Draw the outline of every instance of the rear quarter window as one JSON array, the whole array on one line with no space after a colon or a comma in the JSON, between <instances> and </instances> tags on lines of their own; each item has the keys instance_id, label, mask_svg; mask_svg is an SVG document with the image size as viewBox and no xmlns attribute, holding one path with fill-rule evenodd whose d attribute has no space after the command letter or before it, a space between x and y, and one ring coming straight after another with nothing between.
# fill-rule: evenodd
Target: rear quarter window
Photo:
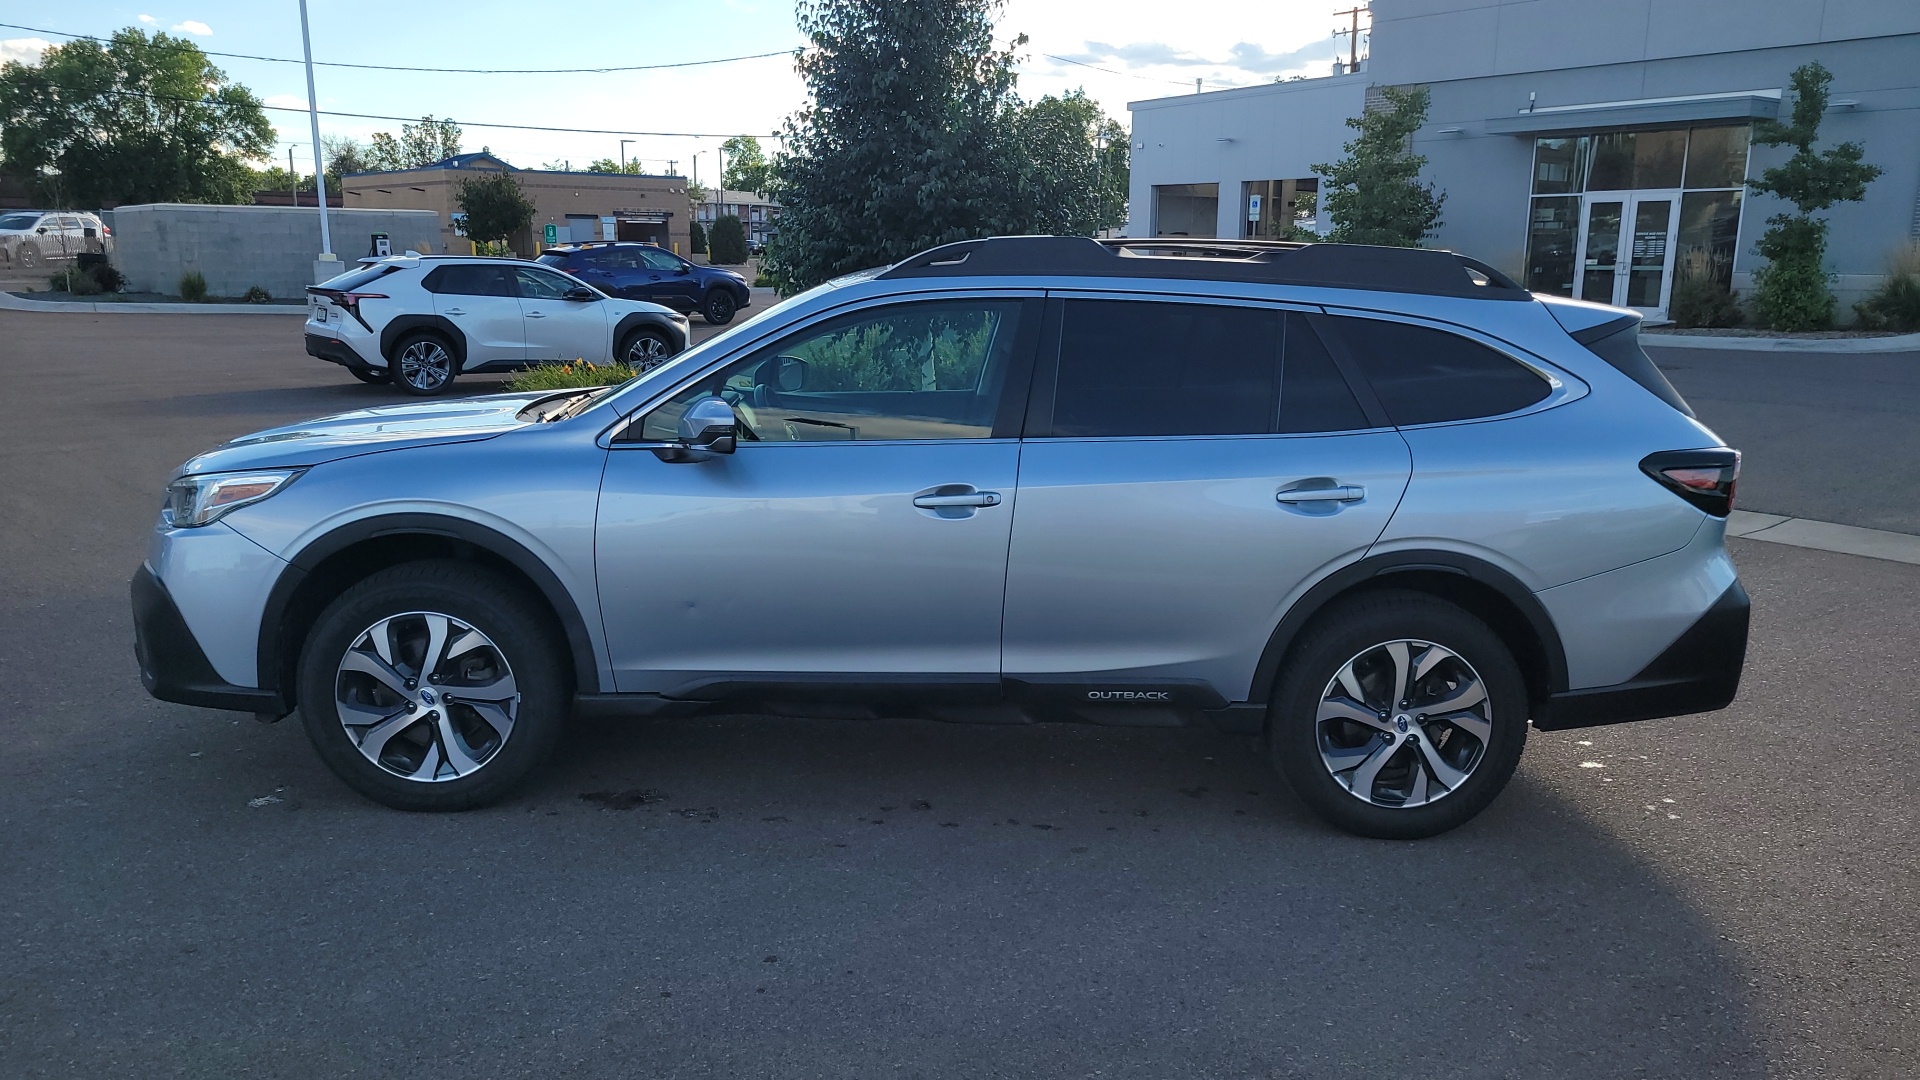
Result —
<instances>
[{"instance_id":1,"label":"rear quarter window","mask_svg":"<svg viewBox=\"0 0 1920 1080\"><path fill-rule=\"evenodd\" d=\"M1465 337L1434 328L1377 319L1344 316L1330 319L1394 425L1404 426L1484 418L1518 411L1545 399L1552 386L1538 374L1509 357Z\"/></svg>"}]
</instances>

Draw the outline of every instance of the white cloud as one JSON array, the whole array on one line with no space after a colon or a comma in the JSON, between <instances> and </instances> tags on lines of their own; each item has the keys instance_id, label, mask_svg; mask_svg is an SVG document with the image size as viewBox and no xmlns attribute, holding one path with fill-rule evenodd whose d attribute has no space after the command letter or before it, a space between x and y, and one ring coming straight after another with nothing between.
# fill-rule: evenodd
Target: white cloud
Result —
<instances>
[{"instance_id":1,"label":"white cloud","mask_svg":"<svg viewBox=\"0 0 1920 1080\"><path fill-rule=\"evenodd\" d=\"M33 64L38 62L43 52L52 45L49 41L37 38L0 39L0 63L16 61L26 64Z\"/></svg>"},{"instance_id":2,"label":"white cloud","mask_svg":"<svg viewBox=\"0 0 1920 1080\"><path fill-rule=\"evenodd\" d=\"M198 36L211 36L213 32L206 23L195 20L186 20L170 28L173 32L190 34Z\"/></svg>"},{"instance_id":3,"label":"white cloud","mask_svg":"<svg viewBox=\"0 0 1920 1080\"><path fill-rule=\"evenodd\" d=\"M138 16L138 21L147 25L156 25L158 21L153 15L143 13Z\"/></svg>"}]
</instances>

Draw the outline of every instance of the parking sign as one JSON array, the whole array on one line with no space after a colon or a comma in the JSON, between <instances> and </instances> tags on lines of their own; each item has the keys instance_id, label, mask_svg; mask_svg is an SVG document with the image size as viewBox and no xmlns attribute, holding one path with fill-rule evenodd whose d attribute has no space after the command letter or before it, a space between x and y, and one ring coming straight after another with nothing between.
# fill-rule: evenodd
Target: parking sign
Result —
<instances>
[{"instance_id":1,"label":"parking sign","mask_svg":"<svg viewBox=\"0 0 1920 1080\"><path fill-rule=\"evenodd\" d=\"M558 241L557 225L549 223L544 226L544 243L548 245L555 245Z\"/></svg>"}]
</instances>

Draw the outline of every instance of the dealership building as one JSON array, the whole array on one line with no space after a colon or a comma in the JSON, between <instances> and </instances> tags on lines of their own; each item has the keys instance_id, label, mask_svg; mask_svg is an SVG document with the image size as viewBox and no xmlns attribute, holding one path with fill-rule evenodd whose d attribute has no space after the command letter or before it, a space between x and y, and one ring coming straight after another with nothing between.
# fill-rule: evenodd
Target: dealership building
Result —
<instances>
[{"instance_id":1,"label":"dealership building","mask_svg":"<svg viewBox=\"0 0 1920 1080\"><path fill-rule=\"evenodd\" d=\"M1817 149L1855 140L1883 171L1862 202L1831 208L1828 265L1842 315L1880 280L1891 254L1920 236L1920 3L1913 0L1373 0L1370 56L1353 73L1134 102L1130 236L1284 237L1291 228L1329 229L1312 166L1337 160L1354 132L1343 123L1379 100L1379 86L1426 87L1432 96L1427 122L1413 137L1413 151L1427 158L1425 177L1446 194L1442 221L1428 243L1481 258L1538 291L1620 304L1663 318L1675 280L1693 274L1745 291L1760 260L1753 249L1768 217L1792 206L1745 190L1743 180L1787 159L1789 149L1749 145L1755 119L1788 117L1790 72L1816 60L1834 75Z\"/></svg>"}]
</instances>

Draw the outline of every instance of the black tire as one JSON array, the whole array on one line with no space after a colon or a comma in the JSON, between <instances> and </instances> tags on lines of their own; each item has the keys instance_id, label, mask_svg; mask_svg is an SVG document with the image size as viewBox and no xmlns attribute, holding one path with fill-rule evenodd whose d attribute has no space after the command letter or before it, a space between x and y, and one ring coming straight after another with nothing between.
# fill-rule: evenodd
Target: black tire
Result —
<instances>
[{"instance_id":1,"label":"black tire","mask_svg":"<svg viewBox=\"0 0 1920 1080\"><path fill-rule=\"evenodd\" d=\"M731 321L738 309L738 302L729 289L721 287L711 288L700 306L702 315L709 324L724 325Z\"/></svg>"},{"instance_id":2,"label":"black tire","mask_svg":"<svg viewBox=\"0 0 1920 1080\"><path fill-rule=\"evenodd\" d=\"M439 334L428 331L416 331L398 338L387 359L392 384L405 392L417 396L436 396L450 388L459 372L459 365L452 344Z\"/></svg>"},{"instance_id":3,"label":"black tire","mask_svg":"<svg viewBox=\"0 0 1920 1080\"><path fill-rule=\"evenodd\" d=\"M663 364L678 351L669 337L658 328L642 327L629 333L620 341L615 357L617 361L629 364L638 372L645 372Z\"/></svg>"},{"instance_id":4,"label":"black tire","mask_svg":"<svg viewBox=\"0 0 1920 1080\"><path fill-rule=\"evenodd\" d=\"M390 373L386 370L367 367L350 366L346 369L359 381L369 384L385 384L391 382Z\"/></svg>"},{"instance_id":5,"label":"black tire","mask_svg":"<svg viewBox=\"0 0 1920 1080\"><path fill-rule=\"evenodd\" d=\"M1507 646L1483 622L1459 607L1423 593L1383 589L1340 602L1316 618L1295 643L1278 676L1268 715L1269 749L1275 767L1307 805L1331 824L1364 837L1414 839L1435 835L1463 824L1489 805L1510 779L1526 742L1529 712L1525 681ZM1419 642L1454 655L1437 661L1424 681L1413 682L1402 702L1391 702L1395 655L1391 643L1410 641L1405 653L1413 662L1426 655ZM1351 663L1370 719L1365 724L1341 719L1317 720L1324 699L1352 700L1337 678ZM1420 711L1423 705L1459 695L1475 675L1485 693L1482 717L1462 709L1457 725ZM1441 764L1466 774L1450 787L1441 782ZM1368 768L1365 798L1349 787ZM1346 783L1335 777L1336 763L1349 763ZM1468 732L1483 725L1488 735L1483 741ZM1395 805L1400 798L1429 800L1415 805Z\"/></svg>"},{"instance_id":6,"label":"black tire","mask_svg":"<svg viewBox=\"0 0 1920 1080\"><path fill-rule=\"evenodd\" d=\"M359 793L390 808L413 811L454 811L486 805L504 797L549 756L567 718L569 697L567 667L553 642L565 639L536 599L500 575L469 563L422 561L387 568L350 587L321 614L303 644L298 671L298 701L304 727L319 756L340 779ZM366 696L372 684L342 666L364 635L387 619L401 624L418 616L408 613L433 613L470 628L487 638L486 647L462 653L462 665L482 664L426 687L420 663L409 665L405 644L390 637L393 677L411 677L423 698L436 691L431 710L418 701L408 710L405 695L387 692L384 705ZM497 680L503 668L517 694L510 730L500 736L473 706L444 697L490 674ZM341 716L342 694L368 703L368 712L391 712L393 722L361 728L361 737L350 733ZM400 746L377 763L361 751L360 742L380 726L393 728L381 746ZM411 779L396 770L410 766L406 753L447 775L429 779ZM473 768L461 775L450 763L456 756L443 748L457 723L459 750ZM442 651L467 638L444 631ZM409 725L402 715L421 717ZM448 655L437 671L456 659Z\"/></svg>"}]
</instances>

